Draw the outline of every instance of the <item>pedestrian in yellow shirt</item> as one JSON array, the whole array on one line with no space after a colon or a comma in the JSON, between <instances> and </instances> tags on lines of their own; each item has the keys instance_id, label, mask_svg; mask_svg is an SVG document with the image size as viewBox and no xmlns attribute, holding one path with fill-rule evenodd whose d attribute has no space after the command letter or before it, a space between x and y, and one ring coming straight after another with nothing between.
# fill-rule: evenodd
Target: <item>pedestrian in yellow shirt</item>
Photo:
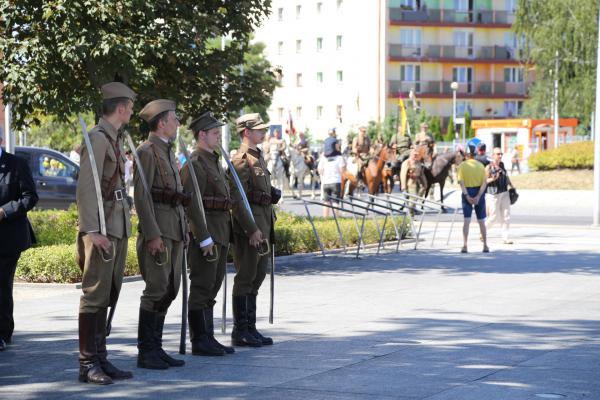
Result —
<instances>
[{"instance_id":1,"label":"pedestrian in yellow shirt","mask_svg":"<svg viewBox=\"0 0 600 400\"><path fill-rule=\"evenodd\" d=\"M475 159L476 151L476 146L470 142L468 145L467 159L458 166L458 179L462 192L462 206L464 219L463 230L463 246L461 250L462 253L467 253L467 245L469 229L473 209L474 207L480 229L481 237L483 241L483 252L488 253L489 249L487 245L487 239L485 223L486 213L485 197L486 181L486 175L484 165Z\"/></svg>"}]
</instances>

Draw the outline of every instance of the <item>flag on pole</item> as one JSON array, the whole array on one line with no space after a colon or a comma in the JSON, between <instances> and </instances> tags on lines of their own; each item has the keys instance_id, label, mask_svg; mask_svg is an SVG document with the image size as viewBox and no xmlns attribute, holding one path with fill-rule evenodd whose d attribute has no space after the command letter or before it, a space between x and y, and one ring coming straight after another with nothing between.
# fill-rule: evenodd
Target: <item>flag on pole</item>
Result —
<instances>
[{"instance_id":1,"label":"flag on pole","mask_svg":"<svg viewBox=\"0 0 600 400\"><path fill-rule=\"evenodd\" d=\"M295 136L296 132L293 124L293 120L291 110L288 110L288 117L286 131L286 133L292 140Z\"/></svg>"},{"instance_id":2,"label":"flag on pole","mask_svg":"<svg viewBox=\"0 0 600 400\"><path fill-rule=\"evenodd\" d=\"M401 94L399 96L398 102L400 113L401 132L403 136L404 135L406 134L407 122L407 117L405 105L404 101Z\"/></svg>"}]
</instances>

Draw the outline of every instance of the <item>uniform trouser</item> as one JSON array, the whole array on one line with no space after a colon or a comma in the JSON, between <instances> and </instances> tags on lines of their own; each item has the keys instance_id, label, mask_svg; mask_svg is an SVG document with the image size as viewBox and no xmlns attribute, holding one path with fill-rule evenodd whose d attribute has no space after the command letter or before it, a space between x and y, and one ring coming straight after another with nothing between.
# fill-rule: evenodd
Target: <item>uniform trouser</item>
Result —
<instances>
[{"instance_id":1,"label":"uniform trouser","mask_svg":"<svg viewBox=\"0 0 600 400\"><path fill-rule=\"evenodd\" d=\"M215 303L215 299L220 289L224 277L227 259L228 246L216 244L218 251L219 258L212 262L207 261L203 255L199 247L193 245L189 247L188 254L188 262L190 270L190 289L188 302L189 310L197 310L212 307Z\"/></svg>"},{"instance_id":2,"label":"uniform trouser","mask_svg":"<svg viewBox=\"0 0 600 400\"><path fill-rule=\"evenodd\" d=\"M177 296L181 280L181 275L183 248L183 241L176 241L162 237L165 249L168 253L168 261L163 265L157 265L157 257L160 264L165 261L164 255L154 257L148 252L146 239L141 233L138 237L136 246L139 264L142 277L146 285L141 298L140 307L146 311L157 312L161 315L165 315L171 303Z\"/></svg>"},{"instance_id":3,"label":"uniform trouser","mask_svg":"<svg viewBox=\"0 0 600 400\"><path fill-rule=\"evenodd\" d=\"M510 219L510 197L508 191L506 191L498 194L485 196L488 203L488 217L486 225L486 229L490 229L493 225L497 223L501 225L503 240L508 240Z\"/></svg>"},{"instance_id":4,"label":"uniform trouser","mask_svg":"<svg viewBox=\"0 0 600 400\"><path fill-rule=\"evenodd\" d=\"M11 255L1 255L0 258L0 338L6 340L10 340L14 330L13 307L14 309L13 296L13 285L16 268L20 253L18 253Z\"/></svg>"},{"instance_id":5,"label":"uniform trouser","mask_svg":"<svg viewBox=\"0 0 600 400\"><path fill-rule=\"evenodd\" d=\"M122 284L127 254L127 246L128 240L126 237L119 239L109 237L115 250L115 254L111 261L107 262L103 261L100 251L93 244L88 234L81 234L78 239L81 250L79 256L83 251L83 269L82 286L83 294L80 299L79 313L95 313L117 303ZM104 258L108 258L105 254Z\"/></svg>"},{"instance_id":6,"label":"uniform trouser","mask_svg":"<svg viewBox=\"0 0 600 400\"><path fill-rule=\"evenodd\" d=\"M250 245L248 237L236 233L234 241L234 264L236 271L232 293L233 296L242 296L250 294L257 295L260 287L265 278L270 266L270 253L259 257L257 249Z\"/></svg>"}]
</instances>

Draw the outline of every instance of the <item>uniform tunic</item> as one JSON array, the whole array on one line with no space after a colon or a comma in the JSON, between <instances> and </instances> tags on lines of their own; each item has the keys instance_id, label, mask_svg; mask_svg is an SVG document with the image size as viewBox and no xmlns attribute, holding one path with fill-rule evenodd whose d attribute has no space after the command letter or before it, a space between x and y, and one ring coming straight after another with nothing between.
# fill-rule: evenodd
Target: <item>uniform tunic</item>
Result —
<instances>
[{"instance_id":1,"label":"uniform tunic","mask_svg":"<svg viewBox=\"0 0 600 400\"><path fill-rule=\"evenodd\" d=\"M87 234L94 232L100 233L100 225L98 204L91 165L87 147L84 142L81 148L81 161L76 194L79 222L77 244L77 255L80 266L83 268L82 285L83 294L80 300L79 313L95 313L116 303L121 288L127 253L127 240L131 233L130 210L126 198L116 195L114 191L124 189L124 171L125 157L122 140L114 126L101 117L98 125L88 132L100 179L107 234L114 249L114 254L104 255L104 259L112 257L112 261L105 262Z\"/></svg>"},{"instance_id":2,"label":"uniform tunic","mask_svg":"<svg viewBox=\"0 0 600 400\"><path fill-rule=\"evenodd\" d=\"M263 237L269 239L272 250L274 235L274 222L275 216L270 200L271 189L270 176L260 150L251 149L243 143L232 161L232 162L248 197L255 221L251 220L241 204L237 204L234 210L234 264L237 272L234 280L233 295L240 296L251 294L256 295L270 267L270 255L259 256L257 249L249 244L248 238L258 229L263 233Z\"/></svg>"},{"instance_id":3,"label":"uniform tunic","mask_svg":"<svg viewBox=\"0 0 600 400\"><path fill-rule=\"evenodd\" d=\"M187 232L185 221L183 206L170 204L156 200L150 201L149 197L144 188L136 165L134 173L134 197L136 208L139 218L137 246L138 260L142 276L146 284L145 288L141 297L141 309L165 314L171 302L176 298L179 289L181 277L181 260L183 253L183 240ZM146 141L138 147L137 151L150 191L167 191L183 193L183 188L171 144L166 142L161 138L151 133ZM161 265L165 259L164 254L152 256L148 251L147 242L160 236L168 253L168 261L165 265Z\"/></svg>"},{"instance_id":4,"label":"uniform tunic","mask_svg":"<svg viewBox=\"0 0 600 400\"><path fill-rule=\"evenodd\" d=\"M192 202L186 207L192 239L188 251L188 263L190 271L190 284L189 309L194 310L212 307L215 303L215 299L220 289L225 272L228 251L232 233L232 218L230 208L232 204L228 178L219 161L219 154L201 149L197 149L191 154L190 159L196 175L203 202L206 219L204 219L199 209L188 164L181 171L182 181L186 192L193 194ZM212 239L216 246L218 253L218 259L214 261L208 261L202 254L200 243L211 242L207 239Z\"/></svg>"}]
</instances>

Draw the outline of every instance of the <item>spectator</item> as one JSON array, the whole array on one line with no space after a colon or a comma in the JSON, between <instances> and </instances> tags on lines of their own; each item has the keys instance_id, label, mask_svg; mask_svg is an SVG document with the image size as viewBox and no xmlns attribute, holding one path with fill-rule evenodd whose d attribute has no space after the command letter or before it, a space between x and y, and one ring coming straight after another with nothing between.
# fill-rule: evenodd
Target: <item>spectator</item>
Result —
<instances>
[{"instance_id":1,"label":"spectator","mask_svg":"<svg viewBox=\"0 0 600 400\"><path fill-rule=\"evenodd\" d=\"M80 163L80 154L81 144L78 143L74 145L69 155L70 160L77 164L78 166Z\"/></svg>"},{"instance_id":2,"label":"spectator","mask_svg":"<svg viewBox=\"0 0 600 400\"><path fill-rule=\"evenodd\" d=\"M490 251L487 245L487 239L485 222L486 214L485 196L486 180L486 173L482 163L475 159L476 149L474 143L468 143L467 159L460 164L458 168L457 179L460 185L462 192L462 204L464 220L463 229L463 246L461 250L462 253L467 253L467 245L469 229L473 208L474 208L477 218L483 243L483 252L486 253Z\"/></svg>"},{"instance_id":3,"label":"spectator","mask_svg":"<svg viewBox=\"0 0 600 400\"><path fill-rule=\"evenodd\" d=\"M0 298L0 351L4 351L11 341L14 329L13 308L13 286L15 270L21 253L30 247L35 243L35 236L26 214L34 207L38 199L32 175L27 163L22 159L6 152L0 147ZM3 135L0 131L0 146L3 142Z\"/></svg>"},{"instance_id":4,"label":"spectator","mask_svg":"<svg viewBox=\"0 0 600 400\"><path fill-rule=\"evenodd\" d=\"M131 150L127 150L126 153L126 161L124 167L125 168L124 175L126 190L127 194L131 196L130 189L131 189L131 185L133 178L133 156Z\"/></svg>"},{"instance_id":5,"label":"spectator","mask_svg":"<svg viewBox=\"0 0 600 400\"><path fill-rule=\"evenodd\" d=\"M486 167L487 185L487 194L489 194L489 217L485 227L487 231L496 223L501 224L502 236L504 244L512 244L508 237L509 233L510 211L510 199L507 186L514 187L511 182L508 176L504 165L501 161L503 153L500 148L494 148L492 154L492 162Z\"/></svg>"},{"instance_id":6,"label":"spectator","mask_svg":"<svg viewBox=\"0 0 600 400\"><path fill-rule=\"evenodd\" d=\"M341 188L342 176L345 170L345 162L339 151L339 148L336 140L334 140L333 145L335 150L328 156L324 154L320 159L318 165L318 171L321 177L321 181L323 190L323 201L331 202L331 198L341 198ZM329 208L325 207L323 209L323 217L329 217Z\"/></svg>"},{"instance_id":7,"label":"spectator","mask_svg":"<svg viewBox=\"0 0 600 400\"><path fill-rule=\"evenodd\" d=\"M325 139L324 144L324 153L325 157L329 157L330 156L339 148L336 136L336 132L335 128L331 128L328 132L328 137Z\"/></svg>"},{"instance_id":8,"label":"spectator","mask_svg":"<svg viewBox=\"0 0 600 400\"><path fill-rule=\"evenodd\" d=\"M480 141L477 145L477 153L478 153L475 159L483 164L484 167L487 167L491 160L490 159L487 155L486 152L486 144Z\"/></svg>"},{"instance_id":9,"label":"spectator","mask_svg":"<svg viewBox=\"0 0 600 400\"><path fill-rule=\"evenodd\" d=\"M519 161L519 152L517 148L513 146L513 149L511 153L511 176L514 172L515 168L519 174L521 173Z\"/></svg>"}]
</instances>

